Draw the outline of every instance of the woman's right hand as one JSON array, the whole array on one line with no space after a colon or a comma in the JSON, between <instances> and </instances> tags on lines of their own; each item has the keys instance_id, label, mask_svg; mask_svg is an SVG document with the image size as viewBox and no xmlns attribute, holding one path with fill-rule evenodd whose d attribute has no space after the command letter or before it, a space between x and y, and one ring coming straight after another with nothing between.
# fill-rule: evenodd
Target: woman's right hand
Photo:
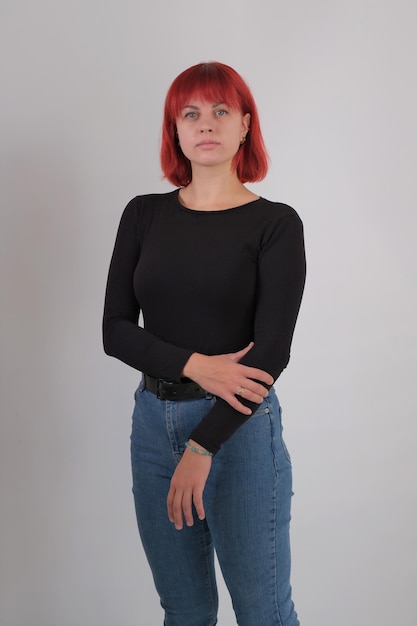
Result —
<instances>
[{"instance_id":1,"label":"woman's right hand","mask_svg":"<svg viewBox=\"0 0 417 626\"><path fill-rule=\"evenodd\" d=\"M240 364L239 361L247 354L254 344L252 341L247 347L237 352L228 354L209 356L198 353L193 353L184 367L183 372L184 376L193 380L210 393L223 399L233 408L245 415L251 415L251 409L242 404L238 399L239 395L249 401L260 404L267 395L269 390L261 382L271 386L274 381L272 376L263 370Z\"/></svg>"}]
</instances>

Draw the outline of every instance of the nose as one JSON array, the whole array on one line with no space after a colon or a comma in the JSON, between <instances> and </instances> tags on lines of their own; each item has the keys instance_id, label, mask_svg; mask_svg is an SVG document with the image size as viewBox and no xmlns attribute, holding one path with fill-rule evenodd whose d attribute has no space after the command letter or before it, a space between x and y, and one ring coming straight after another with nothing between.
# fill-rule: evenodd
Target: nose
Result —
<instances>
[{"instance_id":1,"label":"nose","mask_svg":"<svg viewBox=\"0 0 417 626\"><path fill-rule=\"evenodd\" d=\"M208 116L202 116L200 119L200 131L201 133L208 132L212 132L212 121L210 117Z\"/></svg>"}]
</instances>

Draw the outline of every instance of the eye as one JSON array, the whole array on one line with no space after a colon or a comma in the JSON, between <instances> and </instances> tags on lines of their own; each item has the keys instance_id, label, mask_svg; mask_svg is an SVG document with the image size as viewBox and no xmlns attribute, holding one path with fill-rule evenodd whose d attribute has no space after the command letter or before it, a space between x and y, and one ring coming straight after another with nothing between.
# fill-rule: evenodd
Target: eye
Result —
<instances>
[{"instance_id":1,"label":"eye","mask_svg":"<svg viewBox=\"0 0 417 626\"><path fill-rule=\"evenodd\" d=\"M224 109L220 109L216 110L216 115L219 116L223 116L228 114L228 111Z\"/></svg>"},{"instance_id":2,"label":"eye","mask_svg":"<svg viewBox=\"0 0 417 626\"><path fill-rule=\"evenodd\" d=\"M195 119L197 117L197 113L193 111L190 111L186 113L184 117L190 119Z\"/></svg>"}]
</instances>

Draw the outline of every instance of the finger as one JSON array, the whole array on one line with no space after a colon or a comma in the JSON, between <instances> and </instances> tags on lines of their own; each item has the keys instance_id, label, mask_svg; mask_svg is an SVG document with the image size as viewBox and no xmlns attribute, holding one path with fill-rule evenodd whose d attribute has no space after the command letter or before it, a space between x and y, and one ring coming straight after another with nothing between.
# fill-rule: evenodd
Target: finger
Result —
<instances>
[{"instance_id":1,"label":"finger","mask_svg":"<svg viewBox=\"0 0 417 626\"><path fill-rule=\"evenodd\" d=\"M176 491L173 501L172 508L172 512L173 522L177 530L181 530L183 527L183 518L182 499L183 493Z\"/></svg>"},{"instance_id":2,"label":"finger","mask_svg":"<svg viewBox=\"0 0 417 626\"><path fill-rule=\"evenodd\" d=\"M202 495L203 491L197 491L199 492L194 492L193 498L194 506L196 510L198 518L201 520L205 519L205 512L204 508Z\"/></svg>"},{"instance_id":3,"label":"finger","mask_svg":"<svg viewBox=\"0 0 417 626\"><path fill-rule=\"evenodd\" d=\"M188 526L192 526L194 522L193 518L192 507L192 492L188 492L183 494L182 503L182 510L186 525Z\"/></svg>"},{"instance_id":4,"label":"finger","mask_svg":"<svg viewBox=\"0 0 417 626\"><path fill-rule=\"evenodd\" d=\"M237 395L242 397L253 402L262 402L264 398L268 397L269 390L267 387L250 379L246 379L246 381L242 382L242 386L239 387Z\"/></svg>"},{"instance_id":5,"label":"finger","mask_svg":"<svg viewBox=\"0 0 417 626\"><path fill-rule=\"evenodd\" d=\"M255 381L263 382L268 385L272 385L274 381L273 377L268 373L261 369L255 368L248 366L243 366L244 368L243 372L246 377L251 379L255 379Z\"/></svg>"},{"instance_id":6,"label":"finger","mask_svg":"<svg viewBox=\"0 0 417 626\"><path fill-rule=\"evenodd\" d=\"M254 345L254 342L250 342L245 348L237 352L229 354L229 356L234 362L238 362L251 350Z\"/></svg>"},{"instance_id":7,"label":"finger","mask_svg":"<svg viewBox=\"0 0 417 626\"><path fill-rule=\"evenodd\" d=\"M254 392L247 388L244 388L240 387L238 391L238 396L256 404L261 404L265 398L268 394L268 392L264 387L264 389L266 393L262 392L262 394L255 392Z\"/></svg>"},{"instance_id":8,"label":"finger","mask_svg":"<svg viewBox=\"0 0 417 626\"><path fill-rule=\"evenodd\" d=\"M175 494L175 490L171 485L167 498L167 509L168 517L169 521L173 523L174 521L173 506L173 502Z\"/></svg>"},{"instance_id":9,"label":"finger","mask_svg":"<svg viewBox=\"0 0 417 626\"><path fill-rule=\"evenodd\" d=\"M235 409L239 412L245 415L249 416L252 414L252 410L248 407L242 404L235 395L229 394L231 395L228 395L223 398L231 407Z\"/></svg>"}]
</instances>

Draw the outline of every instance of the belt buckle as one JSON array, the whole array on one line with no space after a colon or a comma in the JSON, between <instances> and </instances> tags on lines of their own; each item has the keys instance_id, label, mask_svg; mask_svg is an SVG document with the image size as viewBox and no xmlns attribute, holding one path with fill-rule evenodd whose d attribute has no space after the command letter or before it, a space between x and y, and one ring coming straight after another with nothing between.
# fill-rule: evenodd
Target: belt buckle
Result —
<instances>
[{"instance_id":1,"label":"belt buckle","mask_svg":"<svg viewBox=\"0 0 417 626\"><path fill-rule=\"evenodd\" d=\"M169 386L173 386L174 382L172 381L165 380L161 379L159 379L157 383L157 394L156 394L158 399L165 400L169 399L169 397L167 397L167 392L169 396Z\"/></svg>"}]
</instances>

